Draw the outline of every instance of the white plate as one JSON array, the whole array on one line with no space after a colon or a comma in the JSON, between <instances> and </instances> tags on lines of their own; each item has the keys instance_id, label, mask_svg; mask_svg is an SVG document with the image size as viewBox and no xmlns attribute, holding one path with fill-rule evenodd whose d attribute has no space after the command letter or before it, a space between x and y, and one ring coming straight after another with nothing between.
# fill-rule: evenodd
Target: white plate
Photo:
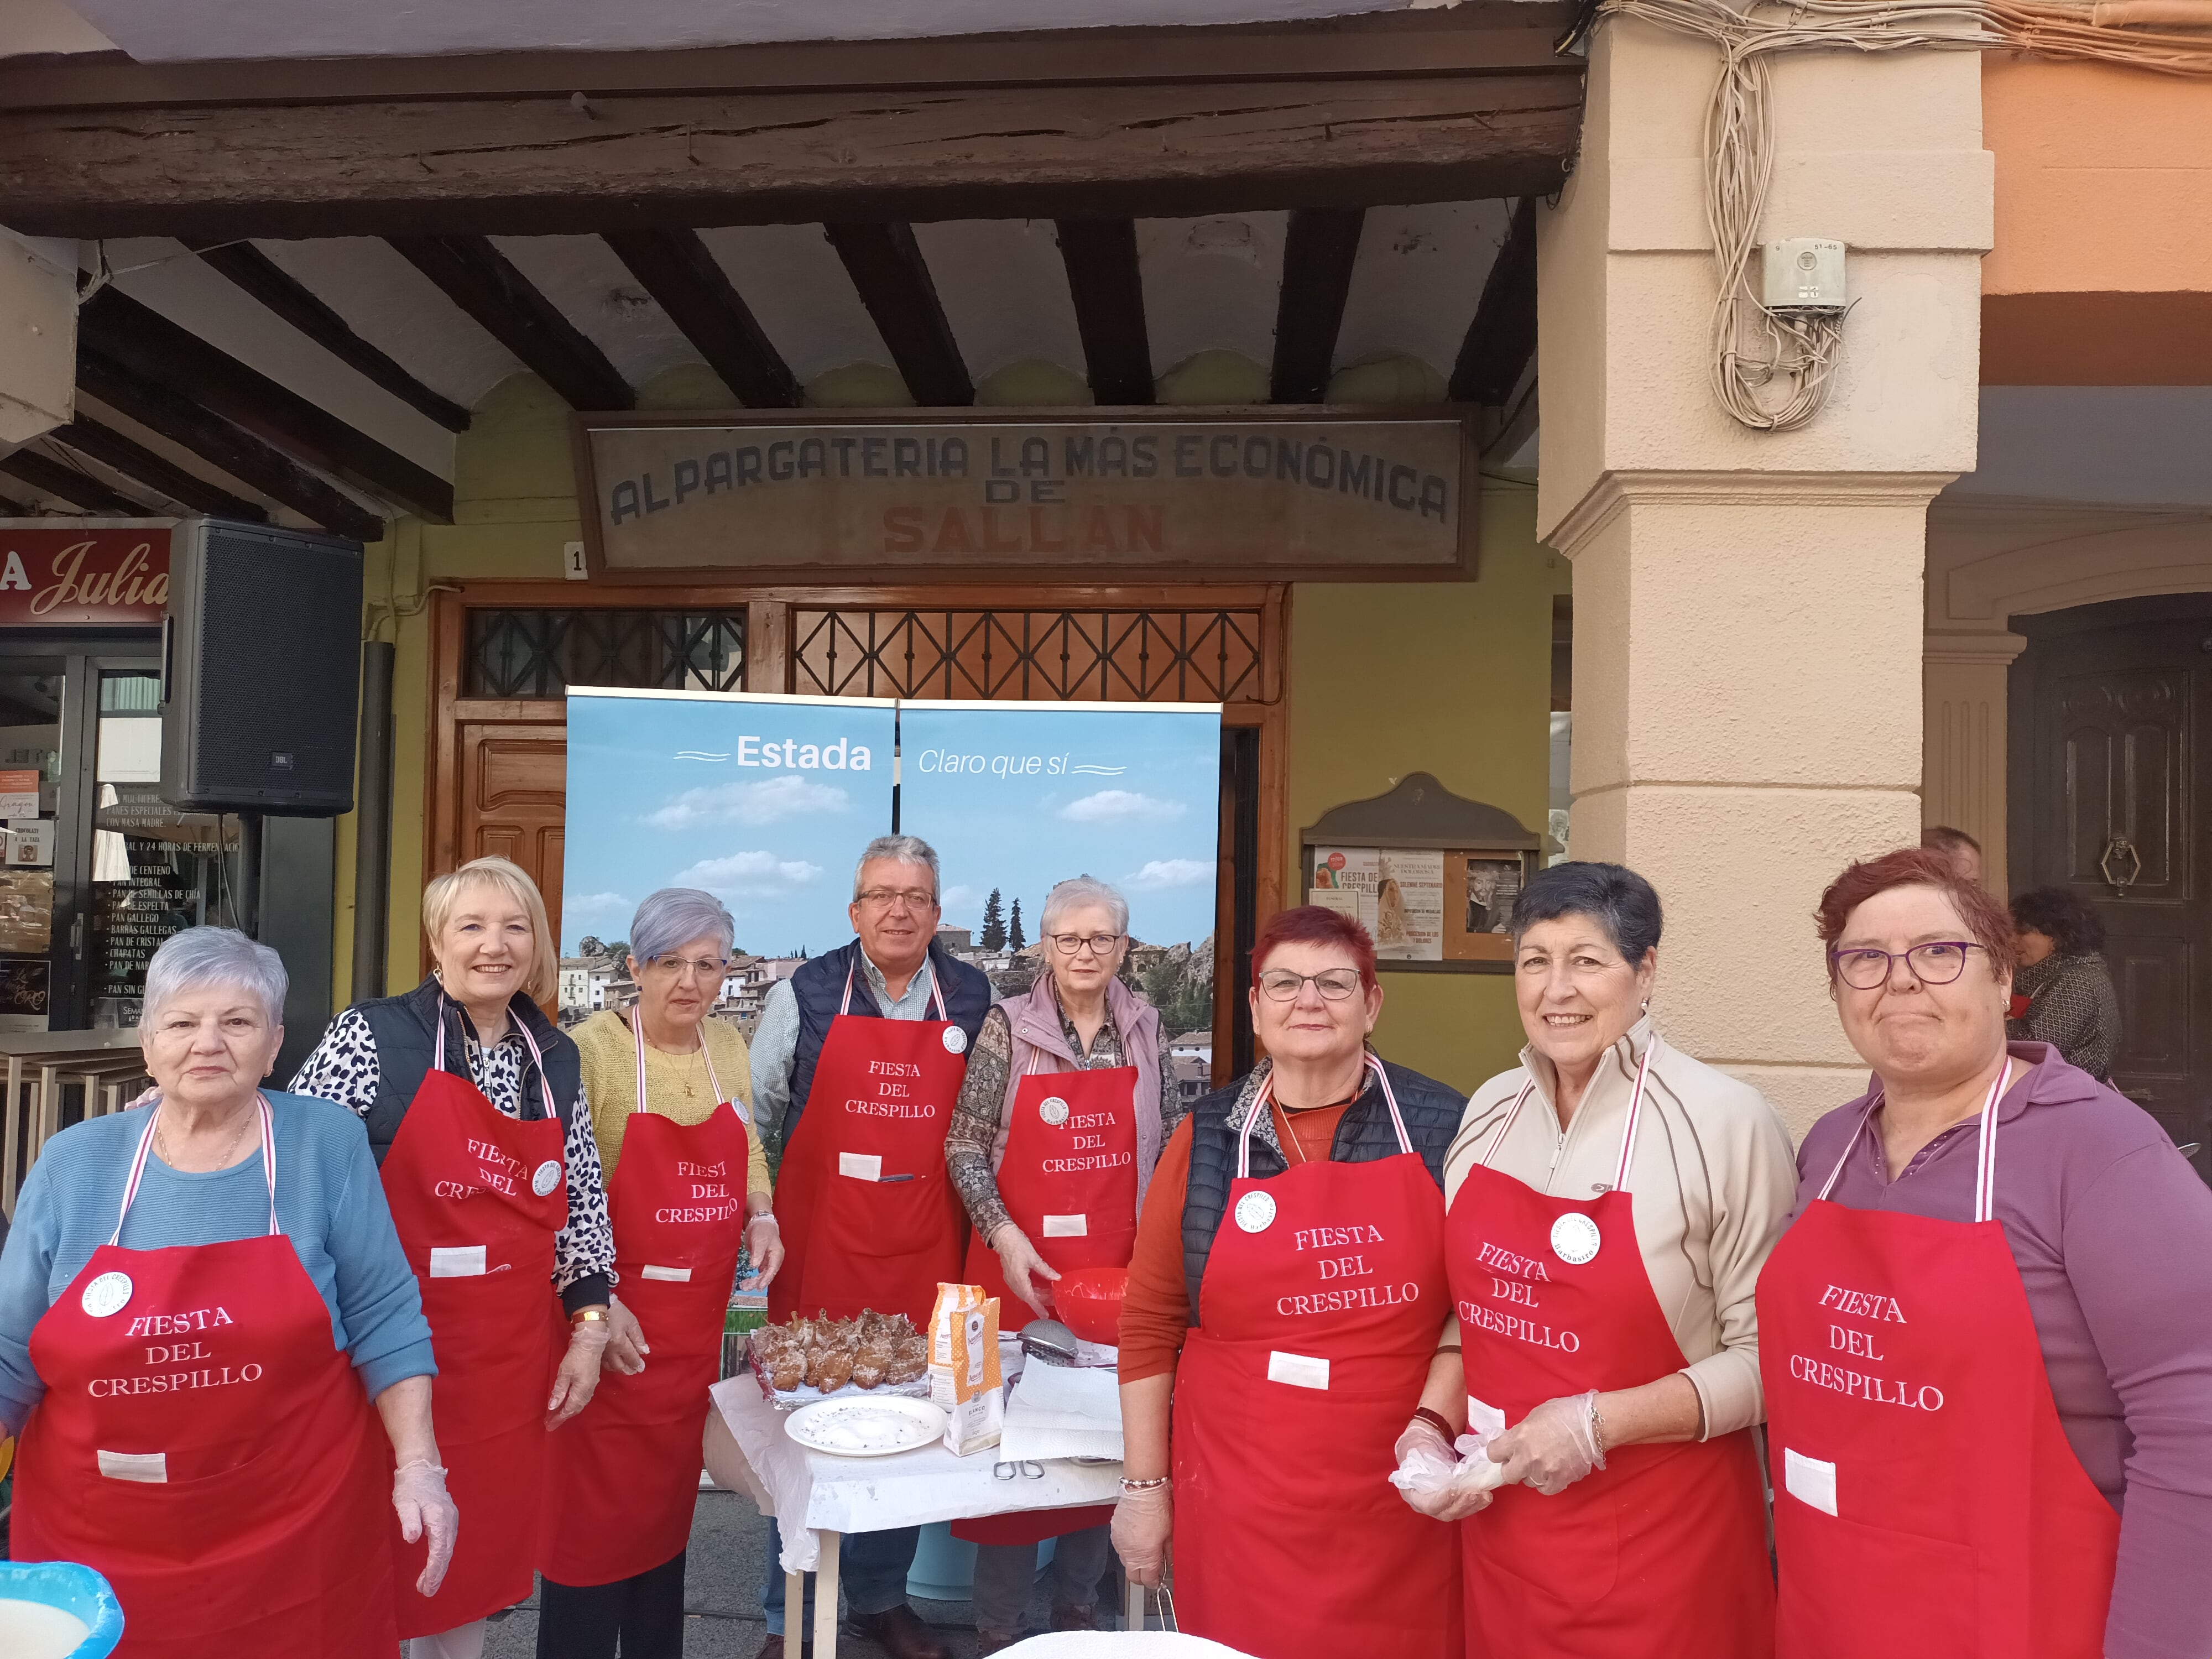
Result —
<instances>
[{"instance_id":1,"label":"white plate","mask_svg":"<svg viewBox=\"0 0 2212 1659\"><path fill-rule=\"evenodd\" d=\"M942 1439L947 1424L944 1412L931 1401L879 1394L863 1397L832 1397L804 1407L785 1419L786 1432L807 1449L847 1457L886 1456L915 1449Z\"/></svg>"}]
</instances>

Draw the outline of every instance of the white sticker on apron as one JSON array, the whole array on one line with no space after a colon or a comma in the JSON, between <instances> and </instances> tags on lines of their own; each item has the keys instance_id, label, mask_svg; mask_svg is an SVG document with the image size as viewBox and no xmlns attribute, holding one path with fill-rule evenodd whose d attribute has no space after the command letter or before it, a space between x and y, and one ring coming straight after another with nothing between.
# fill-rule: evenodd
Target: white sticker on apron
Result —
<instances>
[{"instance_id":1,"label":"white sticker on apron","mask_svg":"<svg viewBox=\"0 0 2212 1659\"><path fill-rule=\"evenodd\" d=\"M561 1182L562 1176L562 1166L559 1161L548 1159L537 1166L532 1177L532 1189L538 1197L549 1196Z\"/></svg>"},{"instance_id":2,"label":"white sticker on apron","mask_svg":"<svg viewBox=\"0 0 2212 1659\"><path fill-rule=\"evenodd\" d=\"M872 1182L878 1181L881 1176L882 1157L876 1154L863 1154L841 1152L839 1155L839 1172L841 1176Z\"/></svg>"},{"instance_id":3,"label":"white sticker on apron","mask_svg":"<svg viewBox=\"0 0 2212 1659\"><path fill-rule=\"evenodd\" d=\"M646 1264L640 1270L641 1278L649 1280L689 1283L693 1276L690 1267L678 1267Z\"/></svg>"},{"instance_id":4,"label":"white sticker on apron","mask_svg":"<svg viewBox=\"0 0 2212 1659\"><path fill-rule=\"evenodd\" d=\"M1257 1233L1264 1231L1272 1224L1276 1214L1276 1206L1272 1195L1263 1191L1252 1191L1241 1197L1235 1206L1234 1217L1237 1225L1249 1233Z\"/></svg>"},{"instance_id":5,"label":"white sticker on apron","mask_svg":"<svg viewBox=\"0 0 2212 1659\"><path fill-rule=\"evenodd\" d=\"M1327 1358L1308 1356L1273 1350L1269 1356L1267 1376L1269 1381L1304 1388L1326 1391L1329 1386L1330 1362Z\"/></svg>"},{"instance_id":6,"label":"white sticker on apron","mask_svg":"<svg viewBox=\"0 0 2212 1659\"><path fill-rule=\"evenodd\" d=\"M963 1030L956 1025L948 1025L942 1035L942 1043L946 1051L951 1054L957 1055L963 1054L968 1045L968 1038Z\"/></svg>"},{"instance_id":7,"label":"white sticker on apron","mask_svg":"<svg viewBox=\"0 0 2212 1659\"><path fill-rule=\"evenodd\" d=\"M101 1273L87 1285L81 1296L81 1305L85 1314L96 1318L106 1318L118 1312L129 1303L134 1289L132 1279L124 1273L112 1271Z\"/></svg>"},{"instance_id":8,"label":"white sticker on apron","mask_svg":"<svg viewBox=\"0 0 2212 1659\"><path fill-rule=\"evenodd\" d=\"M1045 1098L1040 1104L1039 1114L1042 1121L1049 1127L1058 1127L1066 1124L1070 1115L1068 1103L1063 1098L1056 1096Z\"/></svg>"},{"instance_id":9,"label":"white sticker on apron","mask_svg":"<svg viewBox=\"0 0 2212 1659\"><path fill-rule=\"evenodd\" d=\"M1495 1438L1505 1432L1507 1423L1504 1411L1469 1395L1467 1398L1468 1417L1467 1434L1488 1440Z\"/></svg>"},{"instance_id":10,"label":"white sticker on apron","mask_svg":"<svg viewBox=\"0 0 2212 1659\"><path fill-rule=\"evenodd\" d=\"M1044 1237L1087 1237L1087 1213L1067 1215L1046 1215L1042 1218L1042 1231Z\"/></svg>"},{"instance_id":11,"label":"white sticker on apron","mask_svg":"<svg viewBox=\"0 0 2212 1659\"><path fill-rule=\"evenodd\" d=\"M138 1454L121 1454L101 1449L97 1451L98 1468L103 1476L112 1479L153 1484L167 1484L166 1453Z\"/></svg>"},{"instance_id":12,"label":"white sticker on apron","mask_svg":"<svg viewBox=\"0 0 2212 1659\"><path fill-rule=\"evenodd\" d=\"M434 1279L485 1275L487 1272L487 1247L481 1245L466 1247L434 1247L430 1252L430 1276Z\"/></svg>"},{"instance_id":13,"label":"white sticker on apron","mask_svg":"<svg viewBox=\"0 0 2212 1659\"><path fill-rule=\"evenodd\" d=\"M1788 1492L1801 1501L1832 1516L1838 1516L1836 1464L1808 1457L1785 1448L1785 1486Z\"/></svg>"},{"instance_id":14,"label":"white sticker on apron","mask_svg":"<svg viewBox=\"0 0 2212 1659\"><path fill-rule=\"evenodd\" d=\"M1570 1265L1583 1265L1594 1259L1601 1246L1601 1232L1593 1218L1579 1212L1570 1212L1557 1218L1550 1231L1550 1245L1555 1255Z\"/></svg>"}]
</instances>

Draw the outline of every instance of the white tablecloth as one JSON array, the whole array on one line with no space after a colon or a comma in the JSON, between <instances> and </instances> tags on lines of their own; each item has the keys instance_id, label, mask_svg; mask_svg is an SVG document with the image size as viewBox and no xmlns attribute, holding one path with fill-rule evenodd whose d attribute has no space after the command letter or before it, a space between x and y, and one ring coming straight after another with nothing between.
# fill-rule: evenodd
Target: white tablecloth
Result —
<instances>
[{"instance_id":1,"label":"white tablecloth","mask_svg":"<svg viewBox=\"0 0 2212 1659\"><path fill-rule=\"evenodd\" d=\"M761 1511L778 1517L782 1537L781 1564L787 1572L817 1571L820 1557L817 1530L855 1533L1024 1510L1110 1503L1116 1499L1121 1465L1043 1462L1043 1478L996 1479L997 1448L957 1459L941 1443L884 1458L848 1458L807 1451L785 1433L785 1417L763 1397L756 1378L743 1372L713 1387L713 1401L767 1497Z\"/></svg>"}]
</instances>

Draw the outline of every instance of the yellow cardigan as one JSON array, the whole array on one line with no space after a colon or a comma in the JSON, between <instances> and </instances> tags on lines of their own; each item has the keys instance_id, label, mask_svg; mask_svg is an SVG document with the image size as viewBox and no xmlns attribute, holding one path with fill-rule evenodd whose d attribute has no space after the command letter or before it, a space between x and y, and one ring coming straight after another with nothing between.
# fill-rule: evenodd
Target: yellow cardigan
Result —
<instances>
[{"instance_id":1,"label":"yellow cardigan","mask_svg":"<svg viewBox=\"0 0 2212 1659\"><path fill-rule=\"evenodd\" d=\"M616 1010L602 1009L576 1026L570 1033L580 1054L582 1083L604 1170L611 1182L620 1156L627 1119L636 1107L635 1043L630 1029ZM750 1061L745 1042L735 1029L709 1015L700 1027L716 1081L734 1106L748 1142L748 1192L769 1193L772 1187L766 1157L751 1124ZM698 1054L669 1054L647 1043L646 1052L647 1109L683 1125L705 1121L719 1103L711 1097L706 1067Z\"/></svg>"}]
</instances>

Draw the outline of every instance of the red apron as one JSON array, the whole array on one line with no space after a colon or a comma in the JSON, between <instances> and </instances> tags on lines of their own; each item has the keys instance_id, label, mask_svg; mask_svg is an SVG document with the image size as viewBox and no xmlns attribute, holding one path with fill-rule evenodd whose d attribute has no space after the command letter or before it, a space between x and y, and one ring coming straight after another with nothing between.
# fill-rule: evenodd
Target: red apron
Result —
<instances>
[{"instance_id":1,"label":"red apron","mask_svg":"<svg viewBox=\"0 0 2212 1659\"><path fill-rule=\"evenodd\" d=\"M110 1581L125 1614L123 1659L230 1659L240 1655L319 1655L329 1659L390 1659L396 1645L392 1595L390 1448L348 1355L333 1346L331 1314L276 1220L274 1127L265 1098L258 1109L270 1208L267 1235L206 1245L131 1250L117 1243L145 1164L160 1108L149 1114L125 1193L117 1229L33 1328L29 1353L47 1391L29 1420L16 1468L11 1554L18 1560L69 1560L89 1565Z\"/></svg>"},{"instance_id":2,"label":"red apron","mask_svg":"<svg viewBox=\"0 0 2212 1659\"><path fill-rule=\"evenodd\" d=\"M608 1192L622 1301L636 1316L651 1350L645 1370L631 1376L605 1367L596 1394L565 1431L558 1455L548 1458L538 1565L549 1580L584 1587L620 1581L665 1564L685 1548L696 1503L708 1390L718 1378L723 1332L744 1234L749 1141L740 1115L723 1097L702 1037L708 1081L719 1104L705 1121L685 1127L647 1109L642 1023L633 1023L637 1054L637 1096Z\"/></svg>"},{"instance_id":3,"label":"red apron","mask_svg":"<svg viewBox=\"0 0 2212 1659\"><path fill-rule=\"evenodd\" d=\"M779 1176L778 1203L786 1261L769 1291L770 1320L780 1322L795 1314L851 1317L866 1310L905 1314L926 1334L939 1282L961 1282L963 1212L947 1172L943 1146L966 1065L967 1034L945 1020L943 1000L933 978L936 1021L907 1021L841 1013L833 1019L814 1073L802 1117L787 1147ZM850 1009L854 975L848 969L842 1008Z\"/></svg>"},{"instance_id":4,"label":"red apron","mask_svg":"<svg viewBox=\"0 0 2212 1659\"><path fill-rule=\"evenodd\" d=\"M1088 1267L1127 1267L1133 1250L1136 1220L1136 1069L1126 1066L1030 1073L1018 1082L1006 1145L997 1177L999 1194L1011 1217L1049 1266L1061 1273ZM984 1545L1023 1545L1111 1522L1113 1504L1015 1513L953 1522L953 1536ZM1030 1306L1007 1289L996 1253L971 1229L965 1279L1001 1300L1000 1329L1018 1329L1034 1316Z\"/></svg>"},{"instance_id":5,"label":"red apron","mask_svg":"<svg viewBox=\"0 0 2212 1659\"><path fill-rule=\"evenodd\" d=\"M1844 1162L1778 1244L1758 1283L1761 1356L1776 1489L1774 1520L1779 1571L1778 1652L1785 1659L2096 1659L2101 1653L2116 1564L2119 1516L2085 1473L2063 1432L2019 1270L1993 1212L1996 1109L2009 1066L1994 1082L1982 1115L1976 1203L1972 1224L1847 1207L1827 1200ZM1865 1117L1843 1156L1857 1148Z\"/></svg>"},{"instance_id":6,"label":"red apron","mask_svg":"<svg viewBox=\"0 0 2212 1659\"><path fill-rule=\"evenodd\" d=\"M548 1115L527 1123L501 1114L471 1082L445 1072L445 1001L441 999L434 1062L411 1101L380 1169L393 1222L420 1286L439 1370L434 1385L434 1418L450 1495L465 1520L447 1575L434 1599L414 1590L428 1541L407 1547L392 1530L398 1571L398 1627L402 1638L441 1633L525 1600L532 1591L545 1431L545 1400L556 1364L561 1310L551 1286L556 1237L568 1218L564 1133L533 1037L516 1023L536 1061Z\"/></svg>"},{"instance_id":7,"label":"red apron","mask_svg":"<svg viewBox=\"0 0 2212 1659\"><path fill-rule=\"evenodd\" d=\"M1698 1443L1625 1446L1608 1452L1605 1466L1551 1498L1523 1486L1498 1488L1490 1506L1462 1522L1469 1659L1514 1659L1559 1653L1582 1659L1644 1659L1651 1655L1697 1655L1698 1659L1765 1659L1773 1647L1773 1586L1767 1559L1764 1481L1748 1429ZM1534 1085L1528 1083L1455 1196L1445 1224L1451 1290L1460 1318L1470 1423L1499 1432L1549 1398L1643 1386L1687 1364L1656 1301L1638 1246L1628 1178L1651 1056L1649 1046L1638 1071L1614 1182L1591 1201L1549 1196L1488 1166Z\"/></svg>"},{"instance_id":8,"label":"red apron","mask_svg":"<svg viewBox=\"0 0 2212 1659\"><path fill-rule=\"evenodd\" d=\"M1202 1281L1200 1323L1186 1338L1174 1389L1175 1587L1179 1629L1267 1659L1338 1659L1350 1652L1407 1659L1454 1659L1462 1648L1460 1587L1452 1529L1411 1510L1389 1482L1395 1443L1419 1405L1444 1315L1443 1205L1434 1181L1411 1146L1387 1079L1372 1057L1403 1152L1371 1163L1305 1162L1264 1182L1249 1178L1249 1135L1272 1091L1263 1080L1240 1134L1237 1177Z\"/></svg>"}]
</instances>

